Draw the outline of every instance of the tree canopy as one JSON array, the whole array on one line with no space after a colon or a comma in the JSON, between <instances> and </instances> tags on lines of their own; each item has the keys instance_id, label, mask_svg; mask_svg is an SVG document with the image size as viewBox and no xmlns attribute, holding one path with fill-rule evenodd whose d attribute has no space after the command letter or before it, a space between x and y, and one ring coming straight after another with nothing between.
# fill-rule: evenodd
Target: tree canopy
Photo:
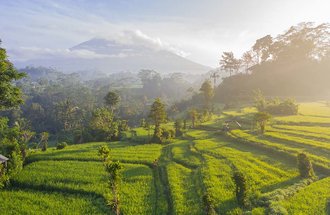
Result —
<instances>
[{"instance_id":1,"label":"tree canopy","mask_svg":"<svg viewBox=\"0 0 330 215\"><path fill-rule=\"evenodd\" d=\"M20 88L19 88L13 84L13 81L18 80L24 77L26 75L23 73L19 72L15 69L13 65L8 59L5 49L0 47L0 110L1 110L17 106L23 102L22 95ZM0 41L0 46L1 44L1 39Z\"/></svg>"},{"instance_id":2,"label":"tree canopy","mask_svg":"<svg viewBox=\"0 0 330 215\"><path fill-rule=\"evenodd\" d=\"M219 101L227 102L231 100L251 99L254 90L260 89L266 96L302 96L306 97L325 96L330 94L330 86L327 81L330 80L330 73L328 69L330 66L330 25L327 23L316 25L312 23L302 23L295 26L293 26L284 33L274 37L268 35L257 40L253 46L243 55L241 67L238 71L242 71L235 75L223 79L223 81L217 89L215 97ZM226 52L222 57L221 62L222 68L227 71L233 71L232 63L234 58L232 52Z\"/></svg>"}]
</instances>

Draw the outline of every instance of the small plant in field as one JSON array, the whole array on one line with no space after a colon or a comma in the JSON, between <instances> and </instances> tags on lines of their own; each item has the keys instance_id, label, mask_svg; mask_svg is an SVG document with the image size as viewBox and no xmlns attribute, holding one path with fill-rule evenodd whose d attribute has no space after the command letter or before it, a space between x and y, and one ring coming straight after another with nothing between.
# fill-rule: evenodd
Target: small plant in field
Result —
<instances>
[{"instance_id":1,"label":"small plant in field","mask_svg":"<svg viewBox=\"0 0 330 215\"><path fill-rule=\"evenodd\" d=\"M261 134L264 134L266 125L269 120L271 117L272 116L265 112L257 112L254 117L255 122L259 125Z\"/></svg>"},{"instance_id":2,"label":"small plant in field","mask_svg":"<svg viewBox=\"0 0 330 215\"><path fill-rule=\"evenodd\" d=\"M314 172L312 164L308 156L304 153L300 153L297 158L298 164L299 174L300 172L301 177L307 178L312 177L314 176Z\"/></svg>"},{"instance_id":3,"label":"small plant in field","mask_svg":"<svg viewBox=\"0 0 330 215\"><path fill-rule=\"evenodd\" d=\"M98 154L102 159L104 163L105 169L108 174L108 176L109 186L111 190L113 199L108 201L110 206L113 208L114 212L118 215L120 214L120 203L119 188L120 176L119 172L122 168L122 166L119 161L114 162L110 160L110 150L108 146L104 145L98 148Z\"/></svg>"},{"instance_id":4,"label":"small plant in field","mask_svg":"<svg viewBox=\"0 0 330 215\"><path fill-rule=\"evenodd\" d=\"M108 146L104 145L102 147L101 145L98 149L98 155L101 157L103 161L105 161L110 158L110 150Z\"/></svg>"},{"instance_id":5,"label":"small plant in field","mask_svg":"<svg viewBox=\"0 0 330 215\"><path fill-rule=\"evenodd\" d=\"M60 150L65 148L68 144L65 142L60 142L62 143L58 143L56 147L57 150Z\"/></svg>"},{"instance_id":6,"label":"small plant in field","mask_svg":"<svg viewBox=\"0 0 330 215\"><path fill-rule=\"evenodd\" d=\"M288 215L288 213L286 209L280 204L277 202L271 202L269 207L267 211L267 214L272 215Z\"/></svg>"},{"instance_id":7,"label":"small plant in field","mask_svg":"<svg viewBox=\"0 0 330 215\"><path fill-rule=\"evenodd\" d=\"M120 180L119 170L122 169L122 165L118 162L120 161L114 162L107 160L105 163L105 168L108 174L109 179L109 183L113 196L113 198L110 204L116 214L117 215L121 214L120 213L120 202L119 193L118 189Z\"/></svg>"},{"instance_id":8,"label":"small plant in field","mask_svg":"<svg viewBox=\"0 0 330 215\"><path fill-rule=\"evenodd\" d=\"M248 203L247 192L247 181L245 176L242 172L238 171L235 171L232 177L233 180L236 186L235 192L237 201L240 206L243 207L247 207Z\"/></svg>"}]
</instances>

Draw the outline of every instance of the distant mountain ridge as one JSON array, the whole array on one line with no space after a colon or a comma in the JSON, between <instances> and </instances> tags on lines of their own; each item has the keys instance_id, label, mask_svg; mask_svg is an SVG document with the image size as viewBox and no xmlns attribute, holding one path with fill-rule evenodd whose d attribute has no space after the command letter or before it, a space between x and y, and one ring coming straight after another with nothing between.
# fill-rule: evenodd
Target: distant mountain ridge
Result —
<instances>
[{"instance_id":1,"label":"distant mountain ridge","mask_svg":"<svg viewBox=\"0 0 330 215\"><path fill-rule=\"evenodd\" d=\"M79 44L67 50L68 53L64 55L47 55L40 58L15 63L15 65L20 67L31 66L36 66L52 67L64 72L91 71L101 72L107 74L115 73L124 71L127 72L137 72L142 69L152 69L162 74L174 73L201 74L208 72L211 68L191 61L183 57L168 50L152 47L147 44L126 44L103 38L95 38Z\"/></svg>"}]
</instances>

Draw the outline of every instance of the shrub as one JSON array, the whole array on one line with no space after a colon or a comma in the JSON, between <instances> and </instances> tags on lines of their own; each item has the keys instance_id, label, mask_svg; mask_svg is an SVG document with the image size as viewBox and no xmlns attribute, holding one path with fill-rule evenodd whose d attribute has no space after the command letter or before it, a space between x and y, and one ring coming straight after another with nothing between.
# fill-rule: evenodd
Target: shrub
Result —
<instances>
[{"instance_id":1,"label":"shrub","mask_svg":"<svg viewBox=\"0 0 330 215\"><path fill-rule=\"evenodd\" d=\"M213 215L217 214L215 210L213 204L214 206L214 201L211 196L207 193L206 192L203 196L203 202L205 209L206 214L209 215Z\"/></svg>"},{"instance_id":2,"label":"shrub","mask_svg":"<svg viewBox=\"0 0 330 215\"><path fill-rule=\"evenodd\" d=\"M265 213L265 208L259 207L258 208L254 208L252 211L252 215L264 215Z\"/></svg>"},{"instance_id":3,"label":"shrub","mask_svg":"<svg viewBox=\"0 0 330 215\"><path fill-rule=\"evenodd\" d=\"M255 92L255 106L259 112L266 112L270 114L277 115L294 115L298 114L298 106L295 101L296 100L290 99L283 100L277 99L272 99L268 100L264 97L260 91L256 91L258 92Z\"/></svg>"},{"instance_id":4,"label":"shrub","mask_svg":"<svg viewBox=\"0 0 330 215\"><path fill-rule=\"evenodd\" d=\"M273 215L287 215L288 213L286 209L281 205L277 202L272 202L269 207L267 212L269 212L266 214Z\"/></svg>"},{"instance_id":5,"label":"shrub","mask_svg":"<svg viewBox=\"0 0 330 215\"><path fill-rule=\"evenodd\" d=\"M244 174L238 171L235 171L232 177L233 180L236 186L235 192L237 201L240 206L245 207L248 205L247 196L247 182L246 178Z\"/></svg>"},{"instance_id":6,"label":"shrub","mask_svg":"<svg viewBox=\"0 0 330 215\"><path fill-rule=\"evenodd\" d=\"M236 208L226 213L226 215L243 215L243 210L240 208Z\"/></svg>"},{"instance_id":7,"label":"shrub","mask_svg":"<svg viewBox=\"0 0 330 215\"><path fill-rule=\"evenodd\" d=\"M179 137L183 135L182 128L183 128L182 121L180 120L176 120L174 125L175 129L175 137Z\"/></svg>"},{"instance_id":8,"label":"shrub","mask_svg":"<svg viewBox=\"0 0 330 215\"><path fill-rule=\"evenodd\" d=\"M164 129L163 127L162 132L162 138L166 140L171 139L174 137L175 137L175 131L172 129Z\"/></svg>"},{"instance_id":9,"label":"shrub","mask_svg":"<svg viewBox=\"0 0 330 215\"><path fill-rule=\"evenodd\" d=\"M312 164L308 156L304 153L299 153L297 159L298 163L298 167L301 177L308 178L314 176L314 173Z\"/></svg>"},{"instance_id":10,"label":"shrub","mask_svg":"<svg viewBox=\"0 0 330 215\"><path fill-rule=\"evenodd\" d=\"M57 150L60 150L65 148L68 144L65 142L60 142L62 143L58 143L56 147Z\"/></svg>"},{"instance_id":11,"label":"shrub","mask_svg":"<svg viewBox=\"0 0 330 215\"><path fill-rule=\"evenodd\" d=\"M102 145L104 146L100 146L98 149L98 155L104 160L102 161L106 161L110 156L110 148L106 145Z\"/></svg>"},{"instance_id":12,"label":"shrub","mask_svg":"<svg viewBox=\"0 0 330 215\"><path fill-rule=\"evenodd\" d=\"M153 136L151 141L155 143L162 143L162 129L158 126L156 126L154 132Z\"/></svg>"},{"instance_id":13,"label":"shrub","mask_svg":"<svg viewBox=\"0 0 330 215\"><path fill-rule=\"evenodd\" d=\"M298 106L295 102L295 101L291 99L288 99L283 101L275 100L271 100L271 101L267 103L265 110L267 112L271 114L278 115L297 115L298 113Z\"/></svg>"},{"instance_id":14,"label":"shrub","mask_svg":"<svg viewBox=\"0 0 330 215\"><path fill-rule=\"evenodd\" d=\"M255 122L259 125L261 133L263 134L265 132L265 128L267 123L271 117L272 116L265 112L257 112L254 117Z\"/></svg>"}]
</instances>

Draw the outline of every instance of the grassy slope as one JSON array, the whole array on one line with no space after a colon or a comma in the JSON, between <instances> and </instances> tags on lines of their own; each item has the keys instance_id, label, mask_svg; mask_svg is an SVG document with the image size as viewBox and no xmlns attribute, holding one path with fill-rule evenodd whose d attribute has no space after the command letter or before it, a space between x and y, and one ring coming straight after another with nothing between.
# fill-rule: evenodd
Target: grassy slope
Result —
<instances>
[{"instance_id":1,"label":"grassy slope","mask_svg":"<svg viewBox=\"0 0 330 215\"><path fill-rule=\"evenodd\" d=\"M300 181L296 168L295 155L302 150L307 151L315 164L323 165L328 168L330 158L328 152L328 139L330 135L327 125L329 118L330 108L318 103L308 103L300 106L300 116L274 117L272 125L266 135L257 135L250 121L255 109L247 108L228 111L223 115L203 124L197 129L189 130L184 138L173 140L169 145L148 144L148 132L140 128L136 129L138 136L130 141L115 142L109 144L113 160L119 160L125 164L122 172L121 195L122 211L126 214L205 214L205 206L202 199L203 194L208 194L213 200L211 204L220 215L239 209L233 192L235 188L231 176L234 170L238 169L246 175L252 193L259 193L263 195L281 189L289 189ZM7 214L21 213L30 214L87 214L102 214L109 213L105 198L109 193L102 163L97 155L97 148L106 143L90 143L71 146L63 150L50 149L45 153L37 152L28 159L28 164L19 176L13 180L13 186L0 192L0 210ZM328 186L330 178L326 178L307 186L286 201L279 202L292 214L325 214L325 200L330 197ZM233 130L232 135L226 136L218 132L224 120L232 118L234 115L242 124L243 130ZM153 162L158 159L158 165L154 167ZM320 194L318 198L314 198L316 192ZM282 153L289 153L289 158ZM263 207L255 210L264 211ZM241 140L249 140L250 144Z\"/></svg>"}]
</instances>

